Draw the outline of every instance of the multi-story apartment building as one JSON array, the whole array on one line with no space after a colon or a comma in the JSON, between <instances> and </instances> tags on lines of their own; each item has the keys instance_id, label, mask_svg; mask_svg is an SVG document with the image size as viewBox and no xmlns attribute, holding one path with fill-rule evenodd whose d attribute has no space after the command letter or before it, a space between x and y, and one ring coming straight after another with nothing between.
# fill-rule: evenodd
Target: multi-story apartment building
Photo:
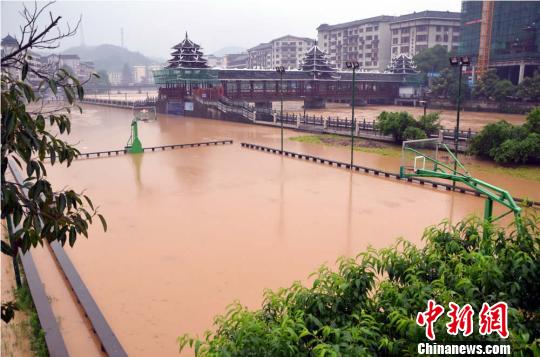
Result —
<instances>
[{"instance_id":1,"label":"multi-story apartment building","mask_svg":"<svg viewBox=\"0 0 540 357\"><path fill-rule=\"evenodd\" d=\"M532 77L535 71L540 68L540 1L497 1L490 4L485 1L462 1L462 7L461 20L462 24L461 43L459 50L460 54L471 56L475 68L477 64L481 39L481 27L483 19L483 6L492 5L491 45L488 51L489 68L495 68L500 77L511 80L515 84L520 82L526 77Z\"/></svg>"},{"instance_id":2,"label":"multi-story apartment building","mask_svg":"<svg viewBox=\"0 0 540 357\"><path fill-rule=\"evenodd\" d=\"M248 50L249 58L249 68L259 68L270 69L279 66L283 66L289 69L294 69L299 68L306 53L309 49L315 45L315 40L310 38L287 35L274 39L267 43L263 43Z\"/></svg>"},{"instance_id":3,"label":"multi-story apartment building","mask_svg":"<svg viewBox=\"0 0 540 357\"><path fill-rule=\"evenodd\" d=\"M433 47L436 45L441 45L450 51L457 51L459 43L460 19L460 12L436 11L423 11L396 17L390 24L390 29L392 33L391 40L391 55L392 57L402 54L408 55L412 57L425 49Z\"/></svg>"},{"instance_id":4,"label":"multi-story apartment building","mask_svg":"<svg viewBox=\"0 0 540 357\"><path fill-rule=\"evenodd\" d=\"M395 17L383 15L375 17L334 25L322 24L317 28L318 34L318 45L329 57L329 61L339 69L345 68L345 61L354 60L359 62L362 68L369 70L384 70L390 62L390 23Z\"/></svg>"},{"instance_id":5,"label":"multi-story apartment building","mask_svg":"<svg viewBox=\"0 0 540 357\"><path fill-rule=\"evenodd\" d=\"M262 43L247 50L249 55L249 68L254 68L267 69L272 68L273 51L273 47L271 43Z\"/></svg>"}]
</instances>

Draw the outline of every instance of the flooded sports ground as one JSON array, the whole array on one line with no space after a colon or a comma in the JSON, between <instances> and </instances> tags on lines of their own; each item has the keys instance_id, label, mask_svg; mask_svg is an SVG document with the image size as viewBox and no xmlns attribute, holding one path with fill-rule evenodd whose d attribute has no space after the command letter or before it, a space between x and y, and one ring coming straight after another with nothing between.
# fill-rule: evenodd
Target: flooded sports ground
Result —
<instances>
[{"instance_id":1,"label":"flooded sports ground","mask_svg":"<svg viewBox=\"0 0 540 357\"><path fill-rule=\"evenodd\" d=\"M48 169L49 177L60 187L71 187L89 194L109 223L106 234L98 225L92 225L88 240L80 239L74 247L65 249L77 271L128 355L176 355L178 348L176 338L184 333L199 334L212 327L214 316L223 313L235 299L251 308L260 307L264 290L286 287L296 280L307 282L309 274L325 263L332 265L339 256L352 257L370 247L388 247L400 237L422 246L423 228L445 221L455 222L471 214L482 215L485 200L474 196L386 178L242 147L242 142L277 148L280 144L280 128L208 119L159 114L156 121L139 123L139 135L144 147L232 140L227 144L75 160L69 168L56 165ZM100 350L78 307L68 305L70 295L47 250L43 248L33 253L45 287L65 337L67 348L74 356L93 355ZM83 114L73 114L70 142L76 144L81 153L122 149L129 137L132 110L85 105ZM306 133L285 129L284 150L347 162L350 154L347 147L302 142L294 139ZM516 196L540 200L540 182L479 170L477 175L488 181L502 184ZM357 150L354 164L398 172L400 157Z\"/></svg>"},{"instance_id":2,"label":"flooded sports ground","mask_svg":"<svg viewBox=\"0 0 540 357\"><path fill-rule=\"evenodd\" d=\"M469 1L431 2L429 11L414 1L328 3L323 7L290 1L265 7L254 1L117 1L1 2L2 219L1 233L2 357L307 356L395 356L425 354L463 354L472 350L485 354L535 355L540 345L538 287L540 270L540 54L538 50L540 1Z\"/></svg>"}]
</instances>

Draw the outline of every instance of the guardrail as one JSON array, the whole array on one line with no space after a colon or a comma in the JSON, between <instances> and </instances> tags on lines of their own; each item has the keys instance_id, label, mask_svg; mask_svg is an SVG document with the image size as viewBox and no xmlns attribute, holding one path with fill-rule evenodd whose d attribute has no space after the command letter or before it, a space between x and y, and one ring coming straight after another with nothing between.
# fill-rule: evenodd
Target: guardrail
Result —
<instances>
[{"instance_id":1,"label":"guardrail","mask_svg":"<svg viewBox=\"0 0 540 357\"><path fill-rule=\"evenodd\" d=\"M142 148L144 152L164 151L168 149L172 150L185 148L205 146L213 146L231 144L233 143L233 140L228 139L226 140L212 141L204 142L177 144L158 146ZM127 149L119 149L115 150L108 150L92 152L80 153L76 159L86 159L108 157L117 156L128 153Z\"/></svg>"},{"instance_id":2,"label":"guardrail","mask_svg":"<svg viewBox=\"0 0 540 357\"><path fill-rule=\"evenodd\" d=\"M61 245L56 241L49 244L53 257L57 262L62 273L67 279L67 281L85 315L88 319L100 345L102 350L109 356L118 357L125 357L127 354L101 312L95 301L79 275L73 264ZM40 322L45 332L45 339L50 356L68 356L64 340L61 334L55 317L44 289L30 252L28 252L22 256L23 266L27 275L27 279ZM24 181L19 171L10 162L9 167L16 181L22 185ZM26 195L29 190L23 189Z\"/></svg>"},{"instance_id":3,"label":"guardrail","mask_svg":"<svg viewBox=\"0 0 540 357\"><path fill-rule=\"evenodd\" d=\"M401 178L398 172L396 173L369 167L358 165L352 165L352 169L355 171L374 175L378 177L393 179L402 182L406 182L419 184L423 186L430 187L436 189L443 189L449 191L453 190L453 185L446 183L420 178ZM342 168L351 170L351 165L347 163L315 156L306 154L297 153L289 151L283 151L274 148L248 143L242 142L241 145L243 147L285 156ZM488 197L480 193L467 187L456 186L455 191L460 193L483 197ZM531 201L520 198L514 197L515 202L526 202L528 206L540 208L540 202L536 201Z\"/></svg>"}]
</instances>

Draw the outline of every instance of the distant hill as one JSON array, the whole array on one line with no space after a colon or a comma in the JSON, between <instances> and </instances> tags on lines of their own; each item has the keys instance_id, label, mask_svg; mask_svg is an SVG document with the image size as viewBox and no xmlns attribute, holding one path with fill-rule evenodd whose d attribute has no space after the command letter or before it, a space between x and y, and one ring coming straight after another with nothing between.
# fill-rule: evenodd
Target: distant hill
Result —
<instances>
[{"instance_id":1,"label":"distant hill","mask_svg":"<svg viewBox=\"0 0 540 357\"><path fill-rule=\"evenodd\" d=\"M96 70L121 71L125 63L131 66L134 65L147 65L158 64L159 60L149 58L138 52L132 51L119 46L107 44L95 46L79 46L66 49L62 54L77 54L84 61L90 61L94 62Z\"/></svg>"},{"instance_id":2,"label":"distant hill","mask_svg":"<svg viewBox=\"0 0 540 357\"><path fill-rule=\"evenodd\" d=\"M228 54L236 54L246 52L246 48L241 47L237 46L229 46L225 47L220 49L221 50L216 51L213 53L212 54L218 57L221 57Z\"/></svg>"}]
</instances>

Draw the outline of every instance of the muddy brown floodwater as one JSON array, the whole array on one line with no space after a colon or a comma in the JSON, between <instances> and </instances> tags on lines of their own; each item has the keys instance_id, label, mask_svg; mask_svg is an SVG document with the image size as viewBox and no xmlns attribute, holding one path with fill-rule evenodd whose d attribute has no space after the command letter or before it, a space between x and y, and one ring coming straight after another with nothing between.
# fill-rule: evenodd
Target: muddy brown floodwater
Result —
<instances>
[{"instance_id":1,"label":"muddy brown floodwater","mask_svg":"<svg viewBox=\"0 0 540 357\"><path fill-rule=\"evenodd\" d=\"M334 262L340 256L353 256L371 246L385 248L401 236L419 245L424 228L447 219L455 221L473 213L482 214L483 200L469 195L455 194L350 172L345 170L241 148L240 141L278 147L280 129L213 120L160 115L157 122L140 124L139 129L143 146L149 146L226 139L234 139L234 145L182 149L170 151L75 161L69 169L54 166L48 172L58 188L68 185L79 190L85 189L108 220L109 231L104 234L98 224L92 226L89 240L80 239L73 248L66 249L89 289L130 356L173 356L178 354L176 338L183 333L201 334L212 326L214 316L224 312L228 304L237 299L252 309L260 306L264 290L288 286L295 280L304 280L321 264ZM71 142L77 142L81 152L122 148L129 137L131 114L129 110L105 108L87 105L83 115L74 116ZM349 156L346 148L311 145L285 140L286 149L344 160ZM356 163L398 170L396 159L360 152ZM509 177L508 181L517 186L525 184ZM285 130L286 137L297 136L296 132Z\"/></svg>"},{"instance_id":2,"label":"muddy brown floodwater","mask_svg":"<svg viewBox=\"0 0 540 357\"><path fill-rule=\"evenodd\" d=\"M461 112L460 121L460 130L467 130L478 131L482 129L486 124L504 120L516 125L524 123L526 116L519 114L513 114L465 111ZM423 116L423 107L416 107L389 105L371 105L355 108L355 118L358 120L365 120L369 122L375 120L382 111L406 111L410 113L415 117ZM326 116L337 117L350 119L351 115L351 109L350 105L343 103L327 103L326 109L313 109L307 110L307 115ZM456 119L456 110L446 110L428 108L427 112L440 112L440 123L446 128L450 129L455 127ZM297 101L284 102L284 111L291 113L303 114L303 102ZM279 110L279 102L274 102L273 106L275 110Z\"/></svg>"}]
</instances>

